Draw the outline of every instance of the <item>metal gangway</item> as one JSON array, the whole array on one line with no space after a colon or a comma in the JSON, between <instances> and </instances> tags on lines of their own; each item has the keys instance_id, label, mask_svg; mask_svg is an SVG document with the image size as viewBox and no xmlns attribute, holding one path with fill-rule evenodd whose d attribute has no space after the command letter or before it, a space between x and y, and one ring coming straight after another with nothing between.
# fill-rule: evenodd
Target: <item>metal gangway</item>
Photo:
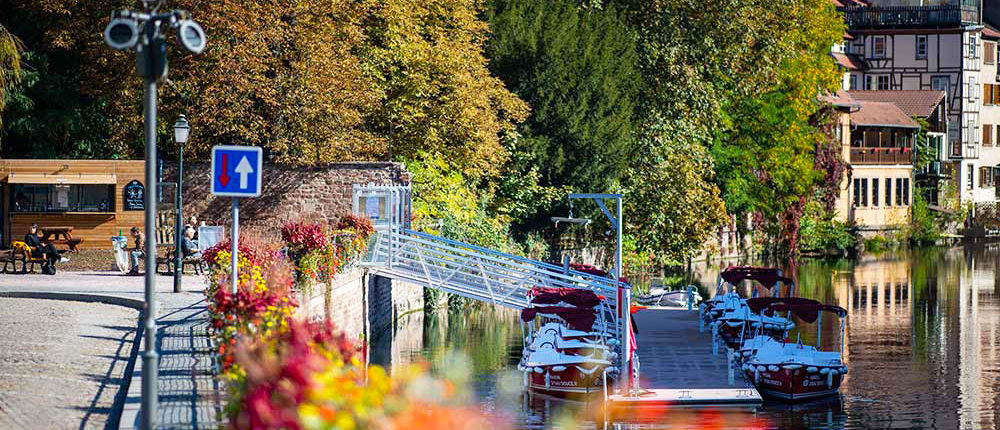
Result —
<instances>
[{"instance_id":1,"label":"metal gangway","mask_svg":"<svg viewBox=\"0 0 1000 430\"><path fill-rule=\"evenodd\" d=\"M533 287L559 287L591 290L604 298L611 311L609 323L613 332L626 350L621 355L623 369L630 369L628 359L631 355L630 330L624 329L628 323L631 299L629 286L615 279L573 270L566 266L560 266L416 231L409 228L410 211L408 187L369 186L355 186L354 212L372 218L375 230L370 239L368 253L360 264L368 269L369 273L451 293L459 296L519 310L530 306L528 294Z\"/></svg>"}]
</instances>

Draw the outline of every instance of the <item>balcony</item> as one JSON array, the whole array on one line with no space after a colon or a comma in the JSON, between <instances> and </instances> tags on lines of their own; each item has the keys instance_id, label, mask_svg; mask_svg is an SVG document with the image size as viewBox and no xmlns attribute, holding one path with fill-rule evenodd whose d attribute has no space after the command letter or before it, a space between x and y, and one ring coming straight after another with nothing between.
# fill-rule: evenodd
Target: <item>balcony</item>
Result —
<instances>
[{"instance_id":1,"label":"balcony","mask_svg":"<svg viewBox=\"0 0 1000 430\"><path fill-rule=\"evenodd\" d=\"M849 163L854 164L895 165L905 165L912 164L913 158L913 151L906 148L881 148L859 147L852 147L850 150L850 158Z\"/></svg>"},{"instance_id":2,"label":"balcony","mask_svg":"<svg viewBox=\"0 0 1000 430\"><path fill-rule=\"evenodd\" d=\"M967 25L976 25L980 24L979 15L979 7L972 5L941 5L937 6L852 6L841 9L845 16L845 22L849 30L859 30L901 28L955 28Z\"/></svg>"}]
</instances>

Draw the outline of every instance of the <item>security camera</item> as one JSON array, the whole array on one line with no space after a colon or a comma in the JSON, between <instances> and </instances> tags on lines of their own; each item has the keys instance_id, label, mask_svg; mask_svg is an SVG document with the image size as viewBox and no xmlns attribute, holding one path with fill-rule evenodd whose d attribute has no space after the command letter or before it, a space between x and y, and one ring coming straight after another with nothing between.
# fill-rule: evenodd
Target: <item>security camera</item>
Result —
<instances>
[{"instance_id":1,"label":"security camera","mask_svg":"<svg viewBox=\"0 0 1000 430\"><path fill-rule=\"evenodd\" d=\"M186 19L181 21L178 27L178 40L183 47L194 54L200 54L204 49L206 45L206 35L202 27L193 20Z\"/></svg>"},{"instance_id":2,"label":"security camera","mask_svg":"<svg viewBox=\"0 0 1000 430\"><path fill-rule=\"evenodd\" d=\"M139 29L137 23L134 19L122 18L118 17L111 20L104 32L104 37L107 44L112 48L116 50L125 50L132 49L137 44L139 37Z\"/></svg>"}]
</instances>

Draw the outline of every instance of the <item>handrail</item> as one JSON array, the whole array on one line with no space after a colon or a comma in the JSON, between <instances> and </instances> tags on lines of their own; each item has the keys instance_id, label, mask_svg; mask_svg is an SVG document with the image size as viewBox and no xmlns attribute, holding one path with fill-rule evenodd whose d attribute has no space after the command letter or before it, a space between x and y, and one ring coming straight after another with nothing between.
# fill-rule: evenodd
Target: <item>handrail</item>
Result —
<instances>
[{"instance_id":1,"label":"handrail","mask_svg":"<svg viewBox=\"0 0 1000 430\"><path fill-rule=\"evenodd\" d=\"M443 242L451 245L476 251L528 264L534 266L539 266L550 270L545 270L545 274L563 275L565 269L563 267L544 262L504 253L482 247L411 230L403 229L403 234L425 238L424 243L429 241L438 242ZM614 290L616 290L619 281L609 278L570 269L569 272L575 276L590 279L602 283L607 283L615 285Z\"/></svg>"}]
</instances>

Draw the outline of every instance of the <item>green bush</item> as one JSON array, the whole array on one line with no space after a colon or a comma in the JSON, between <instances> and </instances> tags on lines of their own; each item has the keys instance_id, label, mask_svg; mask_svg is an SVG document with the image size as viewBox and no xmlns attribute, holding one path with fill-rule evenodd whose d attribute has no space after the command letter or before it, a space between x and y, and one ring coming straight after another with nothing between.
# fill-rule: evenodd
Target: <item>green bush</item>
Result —
<instances>
[{"instance_id":1,"label":"green bush","mask_svg":"<svg viewBox=\"0 0 1000 430\"><path fill-rule=\"evenodd\" d=\"M857 245L857 239L852 231L852 227L848 224L834 219L834 214L823 210L819 202L812 200L806 204L800 223L799 236L800 248L805 251L820 251L827 252L834 251L843 252Z\"/></svg>"},{"instance_id":2,"label":"green bush","mask_svg":"<svg viewBox=\"0 0 1000 430\"><path fill-rule=\"evenodd\" d=\"M921 244L932 243L941 237L941 232L940 221L936 215L932 213L927 202L923 197L923 193L918 190L913 196L913 200L911 220L908 230L909 242L917 244Z\"/></svg>"}]
</instances>

